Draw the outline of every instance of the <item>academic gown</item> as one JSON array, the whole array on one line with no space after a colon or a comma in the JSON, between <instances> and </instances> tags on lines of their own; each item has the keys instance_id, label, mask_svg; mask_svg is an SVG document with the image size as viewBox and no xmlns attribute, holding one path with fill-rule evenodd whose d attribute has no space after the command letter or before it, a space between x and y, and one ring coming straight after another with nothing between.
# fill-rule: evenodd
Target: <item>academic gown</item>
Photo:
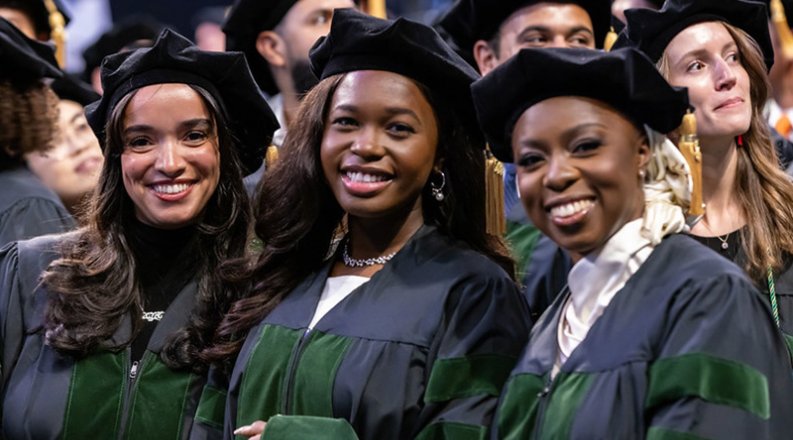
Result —
<instances>
[{"instance_id":1,"label":"academic gown","mask_svg":"<svg viewBox=\"0 0 793 440\"><path fill-rule=\"evenodd\" d=\"M784 254L782 267L773 273L775 293L780 321L780 328L793 357L793 255ZM730 233L726 238L728 249L722 249L722 243L718 237L702 237L694 236L693 238L739 266L743 267L746 257L742 247L739 233ZM764 302L771 306L770 290L767 277L754 281L761 293Z\"/></svg>"},{"instance_id":2,"label":"academic gown","mask_svg":"<svg viewBox=\"0 0 793 440\"><path fill-rule=\"evenodd\" d=\"M0 333L2 344L2 438L8 440L37 439L187 439L194 413L205 382L205 376L183 371L172 371L158 357L168 334L185 325L193 306L197 288L196 281L189 282L170 305L154 331L142 360L133 366L128 348L119 352L100 351L81 360L59 353L44 343L42 320L48 293L43 287L37 287L39 274L58 256L53 250L58 236L47 236L8 245L0 253ZM116 343L128 340L131 330L131 320L127 317L111 339Z\"/></svg>"},{"instance_id":3,"label":"academic gown","mask_svg":"<svg viewBox=\"0 0 793 440\"><path fill-rule=\"evenodd\" d=\"M299 439L314 438L387 440L392 439L483 439L502 386L527 339L530 327L526 305L510 277L488 258L448 238L430 226L423 226L391 261L325 315L312 330L307 330L329 273L331 262L300 284L248 335L231 376L225 416L224 438L233 438L232 429L259 420L269 421L263 439Z\"/></svg>"},{"instance_id":4,"label":"academic gown","mask_svg":"<svg viewBox=\"0 0 793 440\"><path fill-rule=\"evenodd\" d=\"M0 247L10 242L36 237L41 235L64 232L71 229L75 226L73 218L63 205L57 195L48 188L30 171L24 165L20 167L0 172L0 228Z\"/></svg>"},{"instance_id":5,"label":"academic gown","mask_svg":"<svg viewBox=\"0 0 793 440\"><path fill-rule=\"evenodd\" d=\"M503 390L491 439L789 439L792 433L793 391L790 361L781 338L760 295L739 268L686 236L672 235L661 242L635 274L626 282L552 380L550 374L558 355L557 328L570 293L566 288L534 327L526 349Z\"/></svg>"}]
</instances>

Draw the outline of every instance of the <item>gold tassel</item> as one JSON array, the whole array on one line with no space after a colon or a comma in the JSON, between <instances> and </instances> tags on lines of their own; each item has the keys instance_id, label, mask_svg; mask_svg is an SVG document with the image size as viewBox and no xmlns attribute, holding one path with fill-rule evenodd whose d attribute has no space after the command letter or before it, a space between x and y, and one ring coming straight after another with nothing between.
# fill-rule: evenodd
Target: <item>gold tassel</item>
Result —
<instances>
[{"instance_id":1,"label":"gold tassel","mask_svg":"<svg viewBox=\"0 0 793 440\"><path fill-rule=\"evenodd\" d=\"M361 0L361 9L371 16L383 19L387 18L386 4L386 0Z\"/></svg>"},{"instance_id":2,"label":"gold tassel","mask_svg":"<svg viewBox=\"0 0 793 440\"><path fill-rule=\"evenodd\" d=\"M278 160L278 156L279 154L278 149L275 145L271 145L266 149L265 162L265 169L270 169Z\"/></svg>"},{"instance_id":3,"label":"gold tassel","mask_svg":"<svg viewBox=\"0 0 793 440\"><path fill-rule=\"evenodd\" d=\"M603 47L606 52L610 51L613 46L617 40L618 36L613 26L611 26L610 29L605 38Z\"/></svg>"},{"instance_id":4,"label":"gold tassel","mask_svg":"<svg viewBox=\"0 0 793 440\"><path fill-rule=\"evenodd\" d=\"M56 48L55 56L58 63L62 69L66 63L65 54L65 42L66 38L65 29L65 20L62 14L58 9L53 0L44 0L45 6L49 14L49 24L51 28L50 37L55 44Z\"/></svg>"},{"instance_id":5,"label":"gold tassel","mask_svg":"<svg viewBox=\"0 0 793 440\"><path fill-rule=\"evenodd\" d=\"M504 236L506 232L506 225L504 209L504 180L505 170L503 164L494 157L488 146L485 151L485 162L486 216L486 230L489 234L500 237Z\"/></svg>"},{"instance_id":6,"label":"gold tassel","mask_svg":"<svg viewBox=\"0 0 793 440\"><path fill-rule=\"evenodd\" d=\"M791 32L781 0L770 0L771 19L773 24L779 37L783 55L785 59L793 59L793 32Z\"/></svg>"},{"instance_id":7,"label":"gold tassel","mask_svg":"<svg viewBox=\"0 0 793 440\"><path fill-rule=\"evenodd\" d=\"M680 128L681 135L678 147L685 158L689 166L693 184L690 207L687 214L689 218L689 225L691 226L703 216L705 211L705 205L702 198L702 156L698 140L697 133L696 118L694 114L689 110L683 118L682 124Z\"/></svg>"}]
</instances>

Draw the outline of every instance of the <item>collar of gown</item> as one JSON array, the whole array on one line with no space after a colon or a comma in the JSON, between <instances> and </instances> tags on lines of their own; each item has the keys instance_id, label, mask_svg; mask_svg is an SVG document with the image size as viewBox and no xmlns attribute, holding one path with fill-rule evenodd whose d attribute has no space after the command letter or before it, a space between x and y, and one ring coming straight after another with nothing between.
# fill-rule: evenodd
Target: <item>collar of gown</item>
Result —
<instances>
[{"instance_id":1,"label":"collar of gown","mask_svg":"<svg viewBox=\"0 0 793 440\"><path fill-rule=\"evenodd\" d=\"M626 224L611 237L602 248L585 256L574 265L568 276L570 295L562 313L562 318L559 323L558 336L560 364L565 362L572 352L586 336L589 330L603 313L615 295L641 266L653 250L652 242L641 235L642 219L640 218Z\"/></svg>"}]
</instances>

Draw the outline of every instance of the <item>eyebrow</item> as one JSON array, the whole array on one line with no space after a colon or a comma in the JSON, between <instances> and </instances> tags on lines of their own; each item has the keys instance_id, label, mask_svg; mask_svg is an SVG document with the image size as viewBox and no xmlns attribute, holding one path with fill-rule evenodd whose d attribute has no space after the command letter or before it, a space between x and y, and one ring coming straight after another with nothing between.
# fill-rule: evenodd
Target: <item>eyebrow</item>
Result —
<instances>
[{"instance_id":1,"label":"eyebrow","mask_svg":"<svg viewBox=\"0 0 793 440\"><path fill-rule=\"evenodd\" d=\"M591 122L589 123L585 123L579 124L566 130L562 133L562 137L566 139L573 137L577 132L589 128L598 128L608 130L609 127L606 124L598 122ZM524 139L519 141L519 146L524 147L539 147L546 146L547 142L535 140L530 138L531 139Z\"/></svg>"},{"instance_id":2,"label":"eyebrow","mask_svg":"<svg viewBox=\"0 0 793 440\"><path fill-rule=\"evenodd\" d=\"M402 115L406 115L410 116L419 121L421 121L417 114L412 110L407 108L401 107L388 107L384 110L391 116ZM346 104L342 104L334 107L332 110L337 110L350 112L355 113L359 111L359 109L357 106Z\"/></svg>"},{"instance_id":3,"label":"eyebrow","mask_svg":"<svg viewBox=\"0 0 793 440\"><path fill-rule=\"evenodd\" d=\"M182 121L179 125L180 128L194 128L203 124L210 128L212 127L211 119L203 118L197 118L184 121ZM156 131L153 126L142 124L128 126L122 133L127 134L133 132L151 132Z\"/></svg>"},{"instance_id":4,"label":"eyebrow","mask_svg":"<svg viewBox=\"0 0 793 440\"><path fill-rule=\"evenodd\" d=\"M673 63L677 64L684 60L693 56L696 57L700 57L708 53L705 48L699 48L684 53L679 59ZM738 49L737 43L734 41L729 41L722 47L720 52L724 52L726 50L733 48Z\"/></svg>"},{"instance_id":5,"label":"eyebrow","mask_svg":"<svg viewBox=\"0 0 793 440\"><path fill-rule=\"evenodd\" d=\"M518 34L518 38L522 37L526 34L534 31L547 33L552 31L550 27L539 25L533 25L525 28ZM577 34L575 33L583 32L593 36L593 32L585 26L576 26L568 31L567 35Z\"/></svg>"}]
</instances>

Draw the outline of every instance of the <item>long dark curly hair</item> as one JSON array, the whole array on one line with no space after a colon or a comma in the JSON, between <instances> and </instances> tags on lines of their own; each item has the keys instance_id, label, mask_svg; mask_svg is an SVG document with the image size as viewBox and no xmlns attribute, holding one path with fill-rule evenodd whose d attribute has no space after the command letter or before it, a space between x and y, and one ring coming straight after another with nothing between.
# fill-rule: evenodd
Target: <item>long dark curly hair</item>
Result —
<instances>
[{"instance_id":1,"label":"long dark curly hair","mask_svg":"<svg viewBox=\"0 0 793 440\"><path fill-rule=\"evenodd\" d=\"M344 214L329 187L321 165L320 148L330 104L337 88L346 75L341 73L324 79L305 96L281 149L282 155L275 167L269 169L260 185L256 202L256 233L263 243L263 250L255 260L237 264L236 282L250 282L253 290L247 297L236 302L217 330L215 346L205 352L206 360L217 360L236 355L246 334L307 276L320 268L329 254L334 236ZM442 205L432 197L429 181L424 185L422 201L425 224L435 225L440 232L468 244L471 248L487 255L510 274L514 274L514 263L501 239L486 233L485 198L485 173L484 142L477 129L463 123L455 107L451 102L434 95L423 85L416 83L435 111L439 129L438 157L442 159L448 192Z\"/></svg>"},{"instance_id":2,"label":"long dark curly hair","mask_svg":"<svg viewBox=\"0 0 793 440\"><path fill-rule=\"evenodd\" d=\"M28 153L44 151L50 148L56 129L56 123L58 115L58 98L48 86L40 82L22 82L3 79L0 83L0 169L7 169L15 167L23 163L23 156Z\"/></svg>"},{"instance_id":3,"label":"long dark curly hair","mask_svg":"<svg viewBox=\"0 0 793 440\"><path fill-rule=\"evenodd\" d=\"M73 233L67 234L59 245L60 258L51 263L43 276L43 284L52 295L46 310L46 342L60 352L81 357L100 349L118 350L129 345L142 326L142 299L136 269L138 265L130 246L130 225L134 215L134 205L123 185L121 168L122 138L125 109L136 92L132 92L121 100L108 119L104 149L106 159L99 183L91 202L86 226ZM230 133L217 101L210 93L200 87L190 86L200 95L212 115L220 156L220 178L217 188L207 204L197 226L196 274L198 285L196 304L186 325L169 336L160 357L172 369L188 368L198 372L205 370L207 366L197 355L211 343L214 330L234 302L240 298L233 286L224 286L222 262L228 259L241 258L244 254L252 220L249 201L242 182L241 167L234 148L236 141ZM126 316L131 316L133 325L132 340L111 346L109 340Z\"/></svg>"}]
</instances>

